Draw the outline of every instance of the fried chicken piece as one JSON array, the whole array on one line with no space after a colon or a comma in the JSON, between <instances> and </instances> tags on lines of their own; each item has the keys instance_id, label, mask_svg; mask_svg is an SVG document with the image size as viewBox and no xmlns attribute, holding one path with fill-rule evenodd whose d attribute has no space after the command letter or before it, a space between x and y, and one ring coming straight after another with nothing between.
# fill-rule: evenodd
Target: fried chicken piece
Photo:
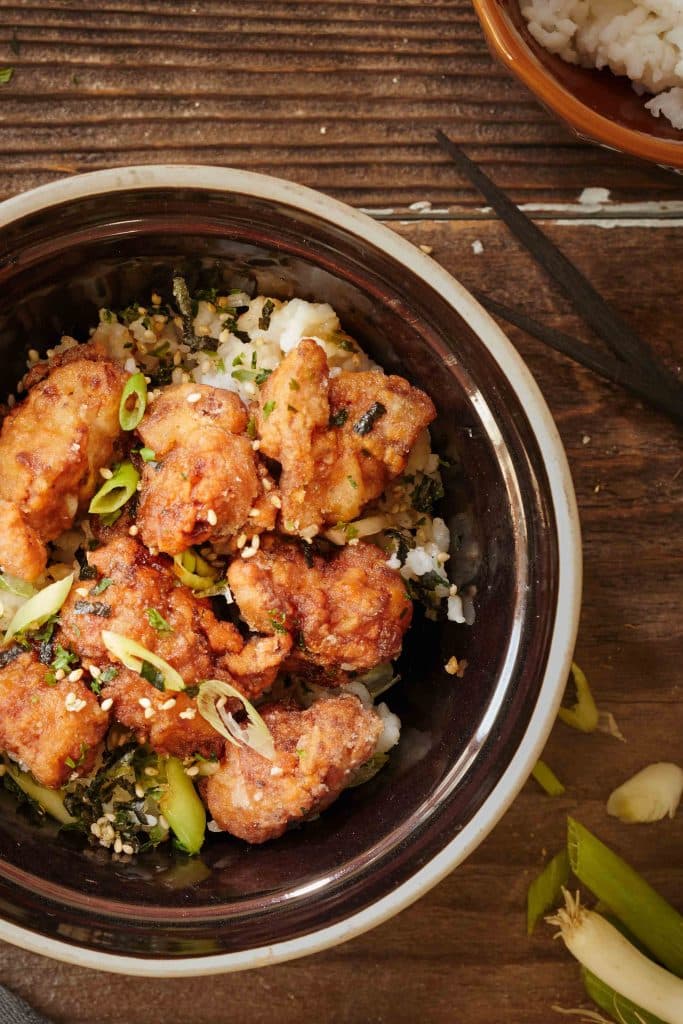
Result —
<instances>
[{"instance_id":1,"label":"fried chicken piece","mask_svg":"<svg viewBox=\"0 0 683 1024\"><path fill-rule=\"evenodd\" d=\"M46 567L46 549L38 534L26 522L16 505L0 498L0 564L5 572L24 580L31 582L37 579Z\"/></svg>"},{"instance_id":2,"label":"fried chicken piece","mask_svg":"<svg viewBox=\"0 0 683 1024\"><path fill-rule=\"evenodd\" d=\"M292 648L289 636L250 638L246 644L234 624L217 620L208 600L197 597L178 581L166 557L153 555L133 537L113 533L107 543L88 554L88 562L105 578L112 581L102 594L83 597L73 588L60 613L60 631L64 644L79 652L82 658L100 665L111 660L101 638L101 630L109 630L133 639L177 669L187 686L211 678L223 678L231 682L247 696L254 696L271 686L281 662ZM149 620L154 611L168 625L155 628Z\"/></svg>"},{"instance_id":3,"label":"fried chicken piece","mask_svg":"<svg viewBox=\"0 0 683 1024\"><path fill-rule=\"evenodd\" d=\"M229 567L228 580L242 616L252 629L262 633L293 632L300 638L297 655L326 668L336 667L348 671L368 670L382 661L396 657L400 651L403 635L411 622L412 606L400 574L386 565L386 555L374 545L363 542L337 550L327 560L317 555L306 558L299 544L267 535L253 559L235 559Z\"/></svg>"},{"instance_id":4,"label":"fried chicken piece","mask_svg":"<svg viewBox=\"0 0 683 1024\"><path fill-rule=\"evenodd\" d=\"M46 681L48 670L31 651L19 655L0 670L0 747L17 759L30 770L38 782L52 789L61 787L73 773L85 776L93 765L98 746L108 729L110 715L102 710L95 696L82 681L73 683L65 679L51 687Z\"/></svg>"},{"instance_id":5,"label":"fried chicken piece","mask_svg":"<svg viewBox=\"0 0 683 1024\"><path fill-rule=\"evenodd\" d=\"M198 753L205 757L221 756L226 742L198 712L196 700L181 692L161 692L138 675L122 668L115 679L105 687L102 695L113 700L113 717L120 723L134 732L138 743L149 744L158 754L175 756L182 759ZM152 714L147 713L151 708Z\"/></svg>"},{"instance_id":6,"label":"fried chicken piece","mask_svg":"<svg viewBox=\"0 0 683 1024\"><path fill-rule=\"evenodd\" d=\"M204 385L182 384L167 388L152 404L138 427L138 432L145 445L154 451L157 465L144 467L138 521L143 541L150 547L172 554L180 553L192 545L231 537L244 524L255 501L262 491L251 442L244 434L247 423L247 411L236 394Z\"/></svg>"},{"instance_id":7,"label":"fried chicken piece","mask_svg":"<svg viewBox=\"0 0 683 1024\"><path fill-rule=\"evenodd\" d=\"M290 352L261 389L256 420L261 453L281 463L282 530L310 538L323 526L357 518L365 504L381 495L389 481L403 472L415 440L437 414L429 397L399 376L387 376L380 372L344 372L330 379L326 355L313 339L304 339Z\"/></svg>"},{"instance_id":8,"label":"fried chicken piece","mask_svg":"<svg viewBox=\"0 0 683 1024\"><path fill-rule=\"evenodd\" d=\"M114 460L122 433L117 412L127 374L94 346L85 346L69 358L56 359L46 378L35 384L24 402L14 408L4 420L0 434L0 499L13 504L31 533L21 532L15 519L12 540L0 533L0 564L25 567L21 577L33 581L46 566L45 542L53 540L72 525L78 513L83 511L100 483L99 470Z\"/></svg>"},{"instance_id":9,"label":"fried chicken piece","mask_svg":"<svg viewBox=\"0 0 683 1024\"><path fill-rule=\"evenodd\" d=\"M283 704L273 704L259 709L274 739L276 755L273 763L247 747L226 746L224 758L218 771L200 784L203 797L213 818L222 829L255 845L281 836L291 823L301 821L323 810L334 801L345 787L351 774L372 756L382 729L381 721L373 710L365 708L354 695L345 694L318 701L306 710Z\"/></svg>"}]
</instances>

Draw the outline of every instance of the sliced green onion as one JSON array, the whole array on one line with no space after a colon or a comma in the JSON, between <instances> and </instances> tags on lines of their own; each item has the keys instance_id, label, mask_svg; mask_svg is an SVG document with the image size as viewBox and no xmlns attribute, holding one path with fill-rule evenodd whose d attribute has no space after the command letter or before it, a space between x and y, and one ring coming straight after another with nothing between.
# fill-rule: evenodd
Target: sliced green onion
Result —
<instances>
[{"instance_id":1,"label":"sliced green onion","mask_svg":"<svg viewBox=\"0 0 683 1024\"><path fill-rule=\"evenodd\" d=\"M683 976L683 917L669 904L631 867L576 820L568 817L568 851L571 869L578 879L612 910L634 936L662 963L679 976Z\"/></svg>"},{"instance_id":2,"label":"sliced green onion","mask_svg":"<svg viewBox=\"0 0 683 1024\"><path fill-rule=\"evenodd\" d=\"M621 995L584 967L581 972L584 985L587 995L603 1010L611 1014L614 1020L622 1024L667 1024L659 1017L646 1011Z\"/></svg>"},{"instance_id":3,"label":"sliced green onion","mask_svg":"<svg viewBox=\"0 0 683 1024\"><path fill-rule=\"evenodd\" d=\"M532 881L527 893L527 934L531 936L536 925L546 912L556 905L561 895L562 889L567 885L569 877L569 858L565 847L545 865L541 873Z\"/></svg>"},{"instance_id":4,"label":"sliced green onion","mask_svg":"<svg viewBox=\"0 0 683 1024\"><path fill-rule=\"evenodd\" d=\"M0 573L0 589L5 590L16 596L27 599L35 595L36 589L34 586L22 580L7 573Z\"/></svg>"},{"instance_id":5,"label":"sliced green onion","mask_svg":"<svg viewBox=\"0 0 683 1024\"><path fill-rule=\"evenodd\" d=\"M186 853L193 855L199 852L204 840L206 824L206 812L190 778L186 773L181 761L175 757L169 757L164 760L167 788L161 797L159 803L161 811L166 818L176 838L178 844Z\"/></svg>"},{"instance_id":6,"label":"sliced green onion","mask_svg":"<svg viewBox=\"0 0 683 1024\"><path fill-rule=\"evenodd\" d=\"M638 823L658 821L667 816L673 818L680 802L683 791L683 770L676 764L664 762L656 762L645 767L612 792L607 803L607 813L618 818L624 823Z\"/></svg>"},{"instance_id":7,"label":"sliced green onion","mask_svg":"<svg viewBox=\"0 0 683 1024\"><path fill-rule=\"evenodd\" d=\"M89 512L101 515L108 515L121 509L135 493L140 478L138 472L129 461L120 464L113 474L111 478L106 481L94 496L89 507Z\"/></svg>"},{"instance_id":8,"label":"sliced green onion","mask_svg":"<svg viewBox=\"0 0 683 1024\"><path fill-rule=\"evenodd\" d=\"M49 585L37 593L18 609L11 621L5 634L4 643L7 644L16 634L37 628L59 612L70 591L74 577L73 573L63 579Z\"/></svg>"},{"instance_id":9,"label":"sliced green onion","mask_svg":"<svg viewBox=\"0 0 683 1024\"><path fill-rule=\"evenodd\" d=\"M140 456L145 463L153 462L156 461L156 455L155 451L147 447L142 447L139 451Z\"/></svg>"},{"instance_id":10,"label":"sliced green onion","mask_svg":"<svg viewBox=\"0 0 683 1024\"><path fill-rule=\"evenodd\" d=\"M135 641L123 635L104 629L101 634L103 644L112 656L124 664L130 670L141 674L142 669L145 662L160 670L163 675L165 690L180 691L185 689L185 684L180 674L161 658Z\"/></svg>"},{"instance_id":11,"label":"sliced green onion","mask_svg":"<svg viewBox=\"0 0 683 1024\"><path fill-rule=\"evenodd\" d=\"M209 680L201 683L197 699L197 706L200 713L213 728L229 742L236 747L245 745L272 762L275 757L275 749L272 736L266 724L254 706L234 687L222 680ZM247 714L248 724L245 728L240 727L232 715L224 710L225 699L234 698L241 702Z\"/></svg>"},{"instance_id":12,"label":"sliced green onion","mask_svg":"<svg viewBox=\"0 0 683 1024\"><path fill-rule=\"evenodd\" d=\"M130 377L124 386L119 407L119 420L121 428L125 431L130 431L136 428L144 414L147 402L147 386L144 374L138 371ZM134 397L133 407L129 409L129 400Z\"/></svg>"},{"instance_id":13,"label":"sliced green onion","mask_svg":"<svg viewBox=\"0 0 683 1024\"><path fill-rule=\"evenodd\" d=\"M570 708L560 707L558 717L566 724L580 731L588 733L593 732L597 727L599 714L585 675L576 663L571 664L571 674L576 688L577 696L576 704Z\"/></svg>"},{"instance_id":14,"label":"sliced green onion","mask_svg":"<svg viewBox=\"0 0 683 1024\"><path fill-rule=\"evenodd\" d=\"M28 798L36 803L48 814L63 825L71 824L76 820L69 814L64 805L64 793L60 790L52 790L40 784L28 773L20 770L14 764L6 764L6 770L16 784L25 794Z\"/></svg>"},{"instance_id":15,"label":"sliced green onion","mask_svg":"<svg viewBox=\"0 0 683 1024\"><path fill-rule=\"evenodd\" d=\"M565 791L565 787L549 766L544 761L539 759L533 769L531 774L535 780L548 795L553 797L562 795Z\"/></svg>"},{"instance_id":16,"label":"sliced green onion","mask_svg":"<svg viewBox=\"0 0 683 1024\"><path fill-rule=\"evenodd\" d=\"M565 906L547 921L559 927L561 936L568 949L579 962L606 985L649 1013L657 1015L668 1024L683 1024L683 981L642 954L625 937L600 915L581 906L578 897L574 898L564 889Z\"/></svg>"},{"instance_id":17,"label":"sliced green onion","mask_svg":"<svg viewBox=\"0 0 683 1024\"><path fill-rule=\"evenodd\" d=\"M191 548L179 554L174 556L174 572L183 584L193 590L208 590L214 585L218 577L212 566Z\"/></svg>"}]
</instances>

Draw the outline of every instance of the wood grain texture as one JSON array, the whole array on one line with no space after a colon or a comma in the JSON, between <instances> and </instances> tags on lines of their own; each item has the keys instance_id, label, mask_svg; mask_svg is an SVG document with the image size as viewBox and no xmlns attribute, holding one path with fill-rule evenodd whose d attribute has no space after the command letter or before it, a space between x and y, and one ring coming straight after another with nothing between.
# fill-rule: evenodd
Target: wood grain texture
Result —
<instances>
[{"instance_id":1,"label":"wood grain texture","mask_svg":"<svg viewBox=\"0 0 683 1024\"><path fill-rule=\"evenodd\" d=\"M581 209L537 211L551 236L651 343L658 356L680 373L683 241L678 207L650 209L646 202L683 200L681 178L578 143L490 59L468 0L310 3L305 0L214 2L0 0L0 65L16 67L11 84L0 88L0 198L80 170L137 162L204 162L252 168L297 180L359 205L381 208L392 226L463 281L566 331L584 332L568 305L447 164L430 137L437 124L449 131L521 202L574 202L584 186L609 187L615 199L639 204L624 227L593 224ZM683 886L683 817L647 827L626 827L607 818L603 804L611 788L652 759L680 760L683 725L681 591L683 540L681 436L667 420L516 330L509 331L551 407L570 461L584 529L585 585L577 658L589 675L600 706L613 712L628 742L601 735L583 736L557 724L545 756L567 785L567 795L552 802L530 781L492 835L454 874L398 918L353 942L308 959L237 976L181 981L142 980L90 973L0 944L0 980L60 1024L153 1024L170 1021L298 1024L311 1016L331 1024L413 1024L417 1020L438 1024L549 1024L552 1005L577 1006L583 997L575 966L543 926L530 941L525 936L525 889L543 861L563 843L564 815L570 811L619 849L669 898L679 902ZM407 210L417 200L430 200L439 213Z\"/></svg>"},{"instance_id":2,"label":"wood grain texture","mask_svg":"<svg viewBox=\"0 0 683 1024\"><path fill-rule=\"evenodd\" d=\"M199 162L253 169L300 181L359 205L405 207L418 199L458 208L482 203L457 177L431 139L437 125L454 134L518 201L574 199L585 186L606 186L618 199L681 197L680 178L583 144L558 123L490 57L469 0L406 0L309 3L305 0L278 0L265 6L258 0L239 3L108 0L93 5L81 0L34 0L22 3L0 0L0 65L14 66L14 78L0 90L0 149L4 156L0 198L70 173L128 163Z\"/></svg>"},{"instance_id":3,"label":"wood grain texture","mask_svg":"<svg viewBox=\"0 0 683 1024\"><path fill-rule=\"evenodd\" d=\"M7 946L0 946L0 980L61 1024L155 1024L174 1019L206 1024L227 1021L297 1024L315 1009L317 1019L334 1024L414 1024L415 1019L442 1024L486 1024L503 1018L508 1024L545 1024L554 1019L551 1005L578 1006L583 996L575 965L543 925L530 941L525 935L525 893L546 857L562 846L565 814L571 812L619 850L674 902L683 891L683 817L649 826L628 827L608 819L603 805L609 792L627 776L653 760L681 760L683 705L680 671L683 633L679 611L683 554L681 434L663 418L533 340L510 332L550 405L568 453L581 512L584 539L585 585L577 658L589 676L600 706L613 712L627 742L604 735L583 736L558 723L545 756L568 787L565 797L552 801L529 781L507 815L476 853L447 880L396 919L350 943L308 959L240 975L175 982L115 977L54 963ZM551 235L637 327L647 334L657 352L674 366L681 353L676 327L683 315L683 297L672 278L638 267L637 280L650 282L645 302L634 280L634 260L646 247L650 268L683 262L683 235L675 229L610 229L548 225ZM433 247L433 256L471 288L480 288L568 330L582 327L500 224L455 221L394 225L412 243ZM479 257L471 252L475 239L485 246Z\"/></svg>"}]
</instances>

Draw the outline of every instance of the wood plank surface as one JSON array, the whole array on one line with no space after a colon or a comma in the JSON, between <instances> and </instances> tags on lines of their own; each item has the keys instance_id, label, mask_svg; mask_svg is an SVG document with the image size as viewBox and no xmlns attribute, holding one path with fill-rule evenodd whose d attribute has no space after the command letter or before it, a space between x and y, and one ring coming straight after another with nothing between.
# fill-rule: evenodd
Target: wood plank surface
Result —
<instances>
[{"instance_id":1,"label":"wood plank surface","mask_svg":"<svg viewBox=\"0 0 683 1024\"><path fill-rule=\"evenodd\" d=\"M0 198L69 173L128 163L199 162L242 167L297 180L358 205L404 207L425 198L440 206L481 206L479 198L456 178L431 139L438 125L469 146L474 157L490 169L519 202L574 199L585 186L606 187L618 200L679 197L681 183L671 174L583 144L549 116L489 55L469 0L402 0L311 3L307 0L278 0L265 6L258 0L239 3L106 0L93 5L83 0L0 0L0 66L14 66L13 80L0 90L0 148L4 156Z\"/></svg>"},{"instance_id":2,"label":"wood plank surface","mask_svg":"<svg viewBox=\"0 0 683 1024\"><path fill-rule=\"evenodd\" d=\"M584 332L568 305L445 162L429 135L438 124L450 131L521 202L541 204L545 229L678 373L681 366L682 179L576 142L489 58L468 0L310 3L303 0L180 3L107 0L92 6L81 0L0 1L0 64L16 68L11 84L0 88L0 198L76 171L135 162L180 161L228 164L280 174L374 210L402 235L425 248L462 282L566 331ZM584 736L557 724L546 757L567 785L567 795L552 802L530 781L495 831L462 867L398 918L348 944L304 960L240 975L182 981L145 980L91 973L0 944L0 980L59 1024L271 1022L298 1024L309 1017L332 1024L433 1022L437 1024L543 1024L560 1019L550 1007L582 1004L578 970L545 926L526 939L524 903L528 882L562 842L565 813L571 812L620 850L679 906L683 889L683 812L673 821L631 828L606 817L604 802L612 787L651 760L681 760L683 725L681 585L683 542L681 435L666 419L515 330L509 331L549 402L568 453L582 519L586 582L576 660L587 670L600 705L614 714L627 743L605 735ZM584 186L609 188L615 205L591 213L576 202ZM409 211L410 204L426 199L433 209Z\"/></svg>"}]
</instances>

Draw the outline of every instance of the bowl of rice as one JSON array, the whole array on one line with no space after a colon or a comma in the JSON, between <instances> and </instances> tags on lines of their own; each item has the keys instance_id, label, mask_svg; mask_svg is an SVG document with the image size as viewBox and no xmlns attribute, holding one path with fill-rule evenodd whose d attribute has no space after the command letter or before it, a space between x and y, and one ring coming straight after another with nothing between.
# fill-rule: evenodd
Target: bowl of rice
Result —
<instances>
[{"instance_id":1,"label":"bowl of rice","mask_svg":"<svg viewBox=\"0 0 683 1024\"><path fill-rule=\"evenodd\" d=\"M493 54L551 110L583 139L674 169L683 168L683 42L681 24L683 13L679 0L610 0L609 4L594 0L472 0Z\"/></svg>"},{"instance_id":2,"label":"bowl of rice","mask_svg":"<svg viewBox=\"0 0 683 1024\"><path fill-rule=\"evenodd\" d=\"M333 795L293 813L272 843L212 820L200 850L192 857L159 833L163 818L138 813L149 783L131 774L131 760L117 762L115 786L81 801L78 758L61 792L69 822L51 820L25 764L4 749L0 812L0 939L82 966L139 975L183 977L256 967L322 950L381 923L425 893L473 851L503 814L533 769L554 720L568 678L578 621L581 580L580 535L571 478L553 420L528 370L499 328L463 288L424 253L357 211L295 184L241 171L206 167L153 166L110 170L64 179L0 205L0 344L5 366L4 416L11 421L53 365L68 373L82 350L118 364L117 374L143 374L160 413L165 388L180 389L200 412L205 393L229 394L257 419L252 447L265 442L264 420L275 419L275 382L297 354L325 361L330 390L354 387L354 374L416 395L429 412L389 484L350 520L299 531L297 544L324 543L307 564L338 589L320 595L320 605L337 600L348 620L362 614L365 592L342 591L326 572L337 558L354 562L361 547L411 602L412 623L390 660L361 673L354 658L369 639L362 630L332 685L374 722L373 743ZM218 616L228 619L242 600L238 582L279 543L251 530L226 549L203 549L177 566L182 584L203 588ZM91 566L108 548L80 520L48 545L48 572L58 582L73 571L87 598ZM100 676L85 659L72 687L91 686L67 711L98 699L97 714L112 707ZM304 674L299 690L283 695L302 717L327 706L318 681ZM116 563L97 602L77 600L52 617L61 638L72 611L97 611L117 590ZM263 461L264 496L285 494L286 454ZM350 422L364 444L377 418L390 415L377 401ZM216 769L200 757L183 762L202 794ZM156 481L154 453L142 446L131 453L142 480ZM3 586L3 629L21 611L22 599ZM139 545L138 525L124 519L123 548ZM293 679L278 676L265 700L278 699ZM173 572L174 559L151 552L158 572ZM73 643L88 642L102 624L95 618ZM10 660L4 645L2 669L13 673L25 650ZM325 429L345 426L333 405ZM73 827L83 806L88 835ZM282 632L280 616L269 610L274 635ZM111 491L117 468L99 483ZM303 398L290 381L291 403ZM172 594L163 616L173 615Z\"/></svg>"}]
</instances>

